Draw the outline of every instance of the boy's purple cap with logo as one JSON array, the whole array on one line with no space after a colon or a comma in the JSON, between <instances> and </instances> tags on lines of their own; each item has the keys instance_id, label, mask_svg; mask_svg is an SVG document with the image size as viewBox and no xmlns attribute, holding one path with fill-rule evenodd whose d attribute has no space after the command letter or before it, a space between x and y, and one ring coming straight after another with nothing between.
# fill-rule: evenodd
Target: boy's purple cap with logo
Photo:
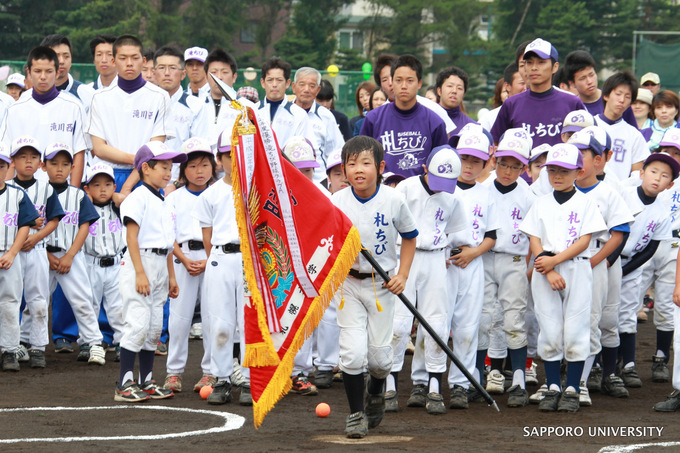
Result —
<instances>
[{"instance_id":1,"label":"boy's purple cap with logo","mask_svg":"<svg viewBox=\"0 0 680 453\"><path fill-rule=\"evenodd\" d=\"M586 110L577 110L569 113L564 119L561 131L561 133L570 132L577 132L588 126L593 126L595 123L593 116Z\"/></svg>"},{"instance_id":2,"label":"boy's purple cap with logo","mask_svg":"<svg viewBox=\"0 0 680 453\"><path fill-rule=\"evenodd\" d=\"M550 151L552 148L549 144L545 143L543 143L537 147L533 148L530 153L530 157L529 161L532 162L542 155Z\"/></svg>"},{"instance_id":3,"label":"boy's purple cap with logo","mask_svg":"<svg viewBox=\"0 0 680 453\"><path fill-rule=\"evenodd\" d=\"M72 149L68 144L61 142L55 142L47 147L44 153L44 160L46 161L52 159L60 152L66 152L70 159L72 163L74 154Z\"/></svg>"},{"instance_id":4,"label":"boy's purple cap with logo","mask_svg":"<svg viewBox=\"0 0 680 453\"><path fill-rule=\"evenodd\" d=\"M573 170L579 169L583 168L583 158L581 152L575 145L567 143L558 143L560 144L553 145L548 153L546 163L542 165L542 167L551 165Z\"/></svg>"},{"instance_id":5,"label":"boy's purple cap with logo","mask_svg":"<svg viewBox=\"0 0 680 453\"><path fill-rule=\"evenodd\" d=\"M459 155L470 155L486 161L490 158L489 149L493 141L489 133L480 125L470 123L463 127L457 136L455 148Z\"/></svg>"},{"instance_id":6,"label":"boy's purple cap with logo","mask_svg":"<svg viewBox=\"0 0 680 453\"><path fill-rule=\"evenodd\" d=\"M29 147L35 150L40 154L42 159L42 153L40 145L37 139L28 135L23 135L16 138L12 143L10 150L10 157L16 155L19 150L25 147Z\"/></svg>"},{"instance_id":7,"label":"boy's purple cap with logo","mask_svg":"<svg viewBox=\"0 0 680 453\"><path fill-rule=\"evenodd\" d=\"M10 156L7 148L1 141L0 144L0 160L4 161L8 164L12 163L11 162Z\"/></svg>"},{"instance_id":8,"label":"boy's purple cap with logo","mask_svg":"<svg viewBox=\"0 0 680 453\"><path fill-rule=\"evenodd\" d=\"M192 137L184 142L181 147L181 152L187 155L187 156L192 153L199 152L205 153L213 155L212 147L209 141L203 138L199 137Z\"/></svg>"},{"instance_id":9,"label":"boy's purple cap with logo","mask_svg":"<svg viewBox=\"0 0 680 453\"><path fill-rule=\"evenodd\" d=\"M192 47L185 50L184 54L184 58L185 62L191 60L197 60L204 63L208 55L208 51L204 48L198 47Z\"/></svg>"},{"instance_id":10,"label":"boy's purple cap with logo","mask_svg":"<svg viewBox=\"0 0 680 453\"><path fill-rule=\"evenodd\" d=\"M586 149L590 149L598 155L602 155L605 149L603 145L596 139L592 130L586 128L582 130L574 133L570 138L567 143L575 145L580 150Z\"/></svg>"},{"instance_id":11,"label":"boy's purple cap with logo","mask_svg":"<svg viewBox=\"0 0 680 453\"><path fill-rule=\"evenodd\" d=\"M659 147L663 147L665 146L670 147L674 147L680 149L680 129L672 127L672 128L667 129L659 143Z\"/></svg>"},{"instance_id":12,"label":"boy's purple cap with logo","mask_svg":"<svg viewBox=\"0 0 680 453\"><path fill-rule=\"evenodd\" d=\"M342 148L338 148L330 154L330 155L327 162L326 170L327 174L332 168L341 164L342 164Z\"/></svg>"},{"instance_id":13,"label":"boy's purple cap with logo","mask_svg":"<svg viewBox=\"0 0 680 453\"><path fill-rule=\"evenodd\" d=\"M653 152L645 161L643 167L644 168L651 163L655 161L663 162L667 164L671 167L672 175L673 180L677 179L680 173L680 163L673 157L669 154L665 152Z\"/></svg>"},{"instance_id":14,"label":"boy's purple cap with logo","mask_svg":"<svg viewBox=\"0 0 680 453\"><path fill-rule=\"evenodd\" d=\"M523 128L510 128L502 135L495 154L495 157L513 157L517 159L525 165L528 164L531 152L533 141L531 138Z\"/></svg>"},{"instance_id":15,"label":"boy's purple cap with logo","mask_svg":"<svg viewBox=\"0 0 680 453\"><path fill-rule=\"evenodd\" d=\"M540 38L539 37L526 46L523 59L528 59L529 53L534 53L542 59L549 59L551 58L557 61L559 56L557 51L551 43Z\"/></svg>"},{"instance_id":16,"label":"boy's purple cap with logo","mask_svg":"<svg viewBox=\"0 0 680 453\"><path fill-rule=\"evenodd\" d=\"M285 144L282 151L298 169L311 168L317 168L321 166L316 160L314 147L309 140L301 136L293 136Z\"/></svg>"},{"instance_id":17,"label":"boy's purple cap with logo","mask_svg":"<svg viewBox=\"0 0 680 453\"><path fill-rule=\"evenodd\" d=\"M137 169L141 169L143 163L153 160L172 160L173 163L181 163L187 161L187 155L183 153L172 151L165 143L158 141L151 141L140 147L135 156L134 161L134 167Z\"/></svg>"},{"instance_id":18,"label":"boy's purple cap with logo","mask_svg":"<svg viewBox=\"0 0 680 453\"><path fill-rule=\"evenodd\" d=\"M428 169L427 180L429 188L433 191L443 191L449 193L454 193L458 178L461 172L461 162L459 157L455 150L448 145L443 145L435 148L431 151L426 164Z\"/></svg>"},{"instance_id":19,"label":"boy's purple cap with logo","mask_svg":"<svg viewBox=\"0 0 680 453\"><path fill-rule=\"evenodd\" d=\"M111 178L115 183L115 177L113 169L110 165L100 162L89 168L87 173L86 184L89 184L96 175L100 174L105 174Z\"/></svg>"}]
</instances>

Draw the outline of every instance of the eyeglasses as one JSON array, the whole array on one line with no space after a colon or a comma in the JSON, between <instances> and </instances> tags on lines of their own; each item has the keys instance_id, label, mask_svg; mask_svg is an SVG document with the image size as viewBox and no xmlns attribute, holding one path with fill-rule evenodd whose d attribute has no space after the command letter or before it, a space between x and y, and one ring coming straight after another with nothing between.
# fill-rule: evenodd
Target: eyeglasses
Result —
<instances>
[{"instance_id":1,"label":"eyeglasses","mask_svg":"<svg viewBox=\"0 0 680 453\"><path fill-rule=\"evenodd\" d=\"M159 72L163 73L167 71L174 72L181 71L183 67L172 65L168 66L164 65L160 65L155 67L155 70Z\"/></svg>"},{"instance_id":2,"label":"eyeglasses","mask_svg":"<svg viewBox=\"0 0 680 453\"><path fill-rule=\"evenodd\" d=\"M506 164L502 162L497 162L497 166L499 169L506 170L506 171L510 170L514 172L519 172L525 167L521 166L511 166Z\"/></svg>"}]
</instances>

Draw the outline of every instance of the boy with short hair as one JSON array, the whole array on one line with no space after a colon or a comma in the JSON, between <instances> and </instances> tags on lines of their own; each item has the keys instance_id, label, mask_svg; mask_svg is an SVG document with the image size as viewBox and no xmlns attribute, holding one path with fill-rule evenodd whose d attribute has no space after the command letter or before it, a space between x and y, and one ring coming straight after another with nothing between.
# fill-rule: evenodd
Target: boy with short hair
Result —
<instances>
[{"instance_id":1,"label":"boy with short hair","mask_svg":"<svg viewBox=\"0 0 680 453\"><path fill-rule=\"evenodd\" d=\"M513 382L509 390L508 407L525 407L529 402L524 373L527 360L527 326L525 320L529 287L527 275L526 257L529 252L529 238L519 230L519 223L525 217L536 198L526 184L519 184L518 179L528 164L532 141L523 128L512 128L505 132L494 155L496 178L490 186L490 198L497 211L497 215L500 226L494 246L483 257L485 282L484 299L477 352L477 360L482 362L487 354L491 360L491 371L489 375L487 389L492 385L497 392L503 393L505 378L501 372L504 359L509 352L513 370ZM499 309L502 321L500 325L502 332L492 332L493 309ZM495 341L498 334L503 335L504 341Z\"/></svg>"},{"instance_id":2,"label":"boy with short hair","mask_svg":"<svg viewBox=\"0 0 680 453\"><path fill-rule=\"evenodd\" d=\"M464 96L467 91L469 83L469 78L467 73L463 70L455 66L451 66L440 71L437 77L435 86L438 103L444 108L455 125L457 129L461 129L467 124L472 123L476 124L476 122L464 113L461 108Z\"/></svg>"},{"instance_id":3,"label":"boy with short hair","mask_svg":"<svg viewBox=\"0 0 680 453\"><path fill-rule=\"evenodd\" d=\"M67 179L73 164L73 156L71 148L66 144L57 142L47 147L44 154L43 168L47 172L51 185L57 193L65 214L56 228L47 239L46 249L50 268L50 292L54 291L58 282L74 313L78 327L79 335L78 343L84 349L90 348L88 363L105 365L105 353L101 345L102 337L93 306L93 299L82 248L89 233L89 228L99 217L90 200L83 190L68 184Z\"/></svg>"},{"instance_id":4,"label":"boy with short hair","mask_svg":"<svg viewBox=\"0 0 680 453\"><path fill-rule=\"evenodd\" d=\"M364 136L357 136L345 143L342 152L343 168L351 186L334 194L332 198L333 203L346 214L358 229L364 244L387 273L392 272L397 265L397 254L396 245L397 235L401 235L402 241L398 273L382 285L374 285L372 278L372 269L365 259L359 256L344 283L343 290L344 300L338 308L337 316L340 329L340 367L351 412L346 421L345 435L350 438L364 438L368 433L368 429L378 427L385 412L384 385L392 367L393 355L391 346L395 299L394 295L401 293L404 289L415 251L417 234L416 223L402 196L388 186L380 185L381 174L385 167L383 146L375 139ZM367 387L362 374L366 366L370 375ZM366 402L364 405L364 394L367 389Z\"/></svg>"},{"instance_id":5,"label":"boy with short hair","mask_svg":"<svg viewBox=\"0 0 680 453\"><path fill-rule=\"evenodd\" d=\"M116 187L113 169L107 164L100 162L89 169L84 189L92 201L99 218L91 224L88 236L84 245L84 254L85 260L88 265L88 275L94 299L95 316L99 317L100 309L103 303L106 312L108 323L113 331L113 344L116 348L116 356L115 361L119 361L120 349L119 345L123 326L123 307L119 287L119 277L120 263L126 247L120 213L120 205L124 197L120 194L115 192Z\"/></svg>"},{"instance_id":6,"label":"boy with short hair","mask_svg":"<svg viewBox=\"0 0 680 453\"><path fill-rule=\"evenodd\" d=\"M19 255L23 272L24 297L26 302L26 311L22 320L21 332L23 347L30 346L27 359L33 368L42 368L46 366L44 351L49 341L48 331L49 279L49 264L45 247L45 240L57 227L64 213L54 188L47 182L34 178L35 173L40 169L42 157L41 147L35 139L29 136L20 136L14 141L10 154L16 173L13 183L25 190L41 218L41 227L28 236L22 247Z\"/></svg>"},{"instance_id":7,"label":"boy with short hair","mask_svg":"<svg viewBox=\"0 0 680 453\"><path fill-rule=\"evenodd\" d=\"M109 34L100 34L91 40L89 45L96 71L99 74L96 80L89 85L96 91L100 89L105 88L113 84L117 83L117 70L114 63L113 52L113 45L116 40L116 36Z\"/></svg>"},{"instance_id":8,"label":"boy with short hair","mask_svg":"<svg viewBox=\"0 0 680 453\"><path fill-rule=\"evenodd\" d=\"M16 354L20 340L19 316L23 281L21 260L16 260L17 255L28 236L30 226L35 225L38 214L25 192L16 186L6 184L5 181L11 161L6 147L0 143L0 205L4 207L3 212L3 221L0 225L0 317L0 350L2 354L0 360L3 371L19 371L19 365Z\"/></svg>"},{"instance_id":9,"label":"boy with short hair","mask_svg":"<svg viewBox=\"0 0 680 453\"><path fill-rule=\"evenodd\" d=\"M579 407L579 384L585 360L589 352L589 330L592 272L589 261L590 255L588 248L592 234L607 229L595 203L574 188L574 182L582 172L583 158L577 147L570 144L559 144L552 147L547 160L548 176L554 191L538 198L520 226L521 231L530 236L530 249L535 259L531 287L539 327L538 352L544 363L548 390L539 404L539 410L546 412L577 412ZM568 364L566 390L562 391L560 381L560 362L565 358Z\"/></svg>"},{"instance_id":10,"label":"boy with short hair","mask_svg":"<svg viewBox=\"0 0 680 453\"><path fill-rule=\"evenodd\" d=\"M168 296L175 299L179 292L175 277L171 253L175 238L174 214L159 191L167 185L171 177L172 164L186 161L187 155L171 151L163 142L152 141L142 146L135 155L134 165L143 184L130 194L121 205L121 217L126 228L127 248L121 263L119 286L123 303L124 323L120 345L120 380L114 394L114 401L138 402L150 399L164 399L174 396L173 392L156 384L152 375L156 346L162 331L163 308ZM139 385L134 379L135 356L139 356Z\"/></svg>"},{"instance_id":11,"label":"boy with short hair","mask_svg":"<svg viewBox=\"0 0 680 453\"><path fill-rule=\"evenodd\" d=\"M620 278L616 279L616 274L612 274L613 281L609 281L608 267L620 265L617 261L620 253L630 232L630 224L634 219L632 214L617 191L609 185L597 180L597 165L601 163L606 145L596 140L598 126L590 126L574 134L568 142L580 149L583 157L583 172L576 182L575 187L596 202L608 230L593 235L589 246L591 255L590 261L593 277L590 323L590 353L585 362L580 382L579 402L581 406L590 406L592 402L589 395L589 390L586 384L597 355L602 351L604 357L612 353L610 346L618 343L617 329L618 321L618 297L610 299L608 292L609 286L620 286ZM626 390L619 383L608 378L605 384L609 394L621 393Z\"/></svg>"},{"instance_id":12,"label":"boy with short hair","mask_svg":"<svg viewBox=\"0 0 680 453\"><path fill-rule=\"evenodd\" d=\"M446 262L447 234L465 231L470 222L462 200L454 194L461 167L460 159L455 150L448 145L434 148L427 161L427 172L423 175L410 177L397 185L397 191L404 195L409 209L414 215L419 232L412 270L404 291L407 298L415 304L440 338L447 338L449 332ZM417 335L411 375L415 388L427 383L428 388L425 406L428 413L435 415L446 413L446 407L442 396L441 381L446 368L447 356L430 335L419 325ZM411 335L413 315L403 304L395 306L393 344L394 362L386 383L386 411L394 412L398 411L397 387L398 373L402 370L406 348Z\"/></svg>"}]
</instances>

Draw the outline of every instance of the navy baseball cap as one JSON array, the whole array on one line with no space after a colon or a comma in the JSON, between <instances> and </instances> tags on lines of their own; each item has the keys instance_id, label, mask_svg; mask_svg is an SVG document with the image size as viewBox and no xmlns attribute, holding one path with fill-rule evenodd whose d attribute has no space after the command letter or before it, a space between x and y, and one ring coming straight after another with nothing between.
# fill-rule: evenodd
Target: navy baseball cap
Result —
<instances>
[{"instance_id":1,"label":"navy baseball cap","mask_svg":"<svg viewBox=\"0 0 680 453\"><path fill-rule=\"evenodd\" d=\"M135 156L134 161L134 167L137 169L141 169L143 163L153 160L172 160L173 163L181 163L187 161L187 155L183 153L172 151L165 143L158 141L151 141L140 147Z\"/></svg>"},{"instance_id":2,"label":"navy baseball cap","mask_svg":"<svg viewBox=\"0 0 680 453\"><path fill-rule=\"evenodd\" d=\"M523 59L528 59L530 53L534 53L542 59L548 59L553 58L556 62L558 59L558 53L556 49L551 43L540 38L539 37L526 46L524 55Z\"/></svg>"},{"instance_id":3,"label":"navy baseball cap","mask_svg":"<svg viewBox=\"0 0 680 453\"><path fill-rule=\"evenodd\" d=\"M655 161L663 162L667 164L671 167L673 178L673 180L677 179L680 174L680 163L674 158L669 154L665 152L653 152L645 161L643 167L644 168L651 163Z\"/></svg>"}]
</instances>

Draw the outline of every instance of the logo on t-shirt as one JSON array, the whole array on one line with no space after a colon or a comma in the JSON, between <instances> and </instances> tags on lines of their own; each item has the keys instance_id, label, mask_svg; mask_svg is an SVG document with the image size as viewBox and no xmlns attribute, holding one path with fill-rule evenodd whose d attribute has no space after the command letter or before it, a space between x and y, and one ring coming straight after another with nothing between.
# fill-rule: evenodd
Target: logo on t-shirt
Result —
<instances>
[{"instance_id":1,"label":"logo on t-shirt","mask_svg":"<svg viewBox=\"0 0 680 453\"><path fill-rule=\"evenodd\" d=\"M386 131L380 138L386 154L398 159L397 163L398 169L405 170L420 167L427 156L425 154L425 145L428 139L422 132L418 130L408 131L397 132L396 137L394 131Z\"/></svg>"}]
</instances>

